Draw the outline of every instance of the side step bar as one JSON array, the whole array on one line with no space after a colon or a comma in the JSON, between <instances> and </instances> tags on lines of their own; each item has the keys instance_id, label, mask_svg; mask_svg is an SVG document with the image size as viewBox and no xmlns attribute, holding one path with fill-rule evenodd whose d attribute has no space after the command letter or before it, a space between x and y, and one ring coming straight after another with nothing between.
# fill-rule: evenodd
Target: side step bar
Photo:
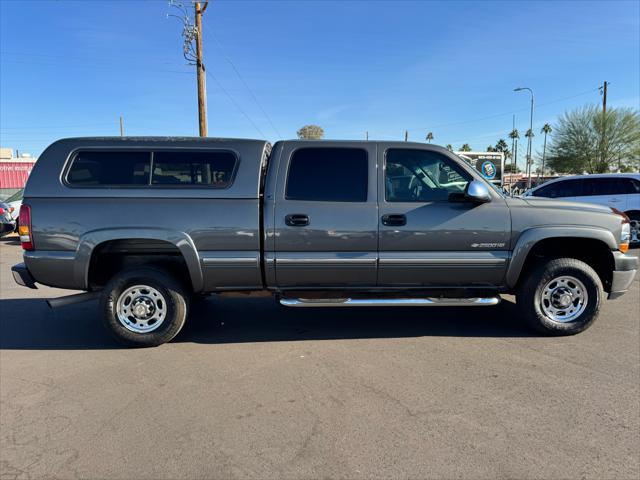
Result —
<instances>
[{"instance_id":1,"label":"side step bar","mask_svg":"<svg viewBox=\"0 0 640 480\"><path fill-rule=\"evenodd\" d=\"M285 306L290 307L386 307L409 306L494 306L499 304L502 299L498 296L494 297L480 298L391 298L353 299L349 298L335 299L316 299L294 298L281 298L280 303Z\"/></svg>"}]
</instances>

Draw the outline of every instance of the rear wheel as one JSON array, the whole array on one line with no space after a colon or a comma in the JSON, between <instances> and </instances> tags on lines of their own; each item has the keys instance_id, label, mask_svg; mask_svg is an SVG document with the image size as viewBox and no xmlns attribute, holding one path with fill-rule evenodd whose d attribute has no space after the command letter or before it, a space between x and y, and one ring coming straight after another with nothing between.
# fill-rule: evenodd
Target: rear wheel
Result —
<instances>
[{"instance_id":1,"label":"rear wheel","mask_svg":"<svg viewBox=\"0 0 640 480\"><path fill-rule=\"evenodd\" d=\"M102 292L100 303L105 325L118 341L127 345L144 347L160 345L173 339L181 330L186 320L188 306L185 288L165 271L153 268L137 268L120 272L109 281Z\"/></svg>"},{"instance_id":2,"label":"rear wheel","mask_svg":"<svg viewBox=\"0 0 640 480\"><path fill-rule=\"evenodd\" d=\"M587 329L597 318L604 293L601 281L598 275L588 264L574 258L556 258L548 261L534 269L522 283L517 294L517 304L525 319L532 327L543 333L553 335L572 335Z\"/></svg>"}]
</instances>

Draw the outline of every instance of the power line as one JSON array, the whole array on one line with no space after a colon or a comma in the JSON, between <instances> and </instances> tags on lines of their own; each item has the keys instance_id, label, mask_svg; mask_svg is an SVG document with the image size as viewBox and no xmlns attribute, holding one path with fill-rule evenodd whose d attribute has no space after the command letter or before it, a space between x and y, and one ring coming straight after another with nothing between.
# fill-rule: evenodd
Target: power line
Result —
<instances>
[{"instance_id":1,"label":"power line","mask_svg":"<svg viewBox=\"0 0 640 480\"><path fill-rule=\"evenodd\" d=\"M426 127L413 127L408 129L409 132L423 131L430 130L432 131L439 128L469 124L500 117L515 114L513 113L524 111L529 111L529 107L520 109L514 110L507 112L499 113L467 120L460 121ZM596 91L600 88L598 87L569 96L563 97L546 102L537 104L538 108L582 96ZM373 132L377 135L397 135L397 132L385 131L383 132ZM361 132L357 134L361 136Z\"/></svg>"},{"instance_id":2,"label":"power line","mask_svg":"<svg viewBox=\"0 0 640 480\"><path fill-rule=\"evenodd\" d=\"M529 111L529 107L497 114L493 114L488 116L476 118L476 119L438 125L428 128L433 129L466 124L501 117L501 116L512 115L517 112L525 111ZM541 103L537 105L538 108L555 103L574 98L594 92L598 90L598 88L595 88L573 95L566 97L564 97L547 102ZM421 131L426 129L424 128L414 128L408 130L412 131Z\"/></svg>"},{"instance_id":3,"label":"power line","mask_svg":"<svg viewBox=\"0 0 640 480\"><path fill-rule=\"evenodd\" d=\"M213 38L219 49L225 59L230 65L239 79L251 96L253 100L256 104L267 120L271 127L276 133L278 137L282 138L282 136L269 115L263 107L252 90L242 76L233 61L230 59L218 38L214 33L211 33L211 37ZM209 35L208 30L205 36Z\"/></svg>"},{"instance_id":4,"label":"power line","mask_svg":"<svg viewBox=\"0 0 640 480\"><path fill-rule=\"evenodd\" d=\"M226 89L222 85L219 81L214 75L210 73L208 69L204 72L215 82L220 89L229 99L234 105L245 117L262 137L262 138L266 139L266 136L251 118L242 108Z\"/></svg>"},{"instance_id":5,"label":"power line","mask_svg":"<svg viewBox=\"0 0 640 480\"><path fill-rule=\"evenodd\" d=\"M87 68L96 69L94 68L109 69L109 71L114 71L113 67L107 64L90 63L82 61L82 63L74 62L40 62L29 60L22 60L4 59L0 60L0 64L9 63L48 66L57 66ZM118 64L122 68L128 70L137 70L140 72L162 73L185 74L192 74L193 72L189 71L185 71L162 69L152 69L141 66L124 65ZM113 62L112 65L116 65Z\"/></svg>"},{"instance_id":6,"label":"power line","mask_svg":"<svg viewBox=\"0 0 640 480\"><path fill-rule=\"evenodd\" d=\"M68 125L64 126L58 124L50 126L36 126L32 127L28 126L12 127L0 127L0 130L43 130L56 129L79 128L109 125L113 125L113 122L104 122L102 123L98 123L75 125Z\"/></svg>"}]
</instances>

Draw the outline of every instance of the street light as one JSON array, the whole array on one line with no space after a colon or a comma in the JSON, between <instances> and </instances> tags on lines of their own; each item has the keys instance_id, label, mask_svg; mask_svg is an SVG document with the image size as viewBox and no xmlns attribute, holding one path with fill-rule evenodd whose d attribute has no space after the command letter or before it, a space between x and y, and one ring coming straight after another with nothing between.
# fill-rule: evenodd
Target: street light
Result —
<instances>
[{"instance_id":1,"label":"street light","mask_svg":"<svg viewBox=\"0 0 640 480\"><path fill-rule=\"evenodd\" d=\"M527 188L530 189L531 187L531 166L532 144L533 129L532 126L533 121L534 101L534 94L531 88L527 87L519 87L514 89L514 92L520 92L518 91L529 90L531 97L530 120L530 126L528 138L527 155L527 165L528 173Z\"/></svg>"}]
</instances>

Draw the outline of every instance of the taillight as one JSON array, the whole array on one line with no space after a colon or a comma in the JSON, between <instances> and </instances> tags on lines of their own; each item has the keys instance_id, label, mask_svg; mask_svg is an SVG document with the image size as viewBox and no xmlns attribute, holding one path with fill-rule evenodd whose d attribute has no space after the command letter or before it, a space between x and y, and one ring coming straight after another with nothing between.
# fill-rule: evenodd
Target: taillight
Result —
<instances>
[{"instance_id":1,"label":"taillight","mask_svg":"<svg viewBox=\"0 0 640 480\"><path fill-rule=\"evenodd\" d=\"M5 210L4 208L0 207L0 215L4 214Z\"/></svg>"},{"instance_id":2,"label":"taillight","mask_svg":"<svg viewBox=\"0 0 640 480\"><path fill-rule=\"evenodd\" d=\"M34 250L34 242L32 236L31 214L31 210L30 205L22 204L20 208L19 219L19 225L18 230L19 236L21 243L23 249L29 251Z\"/></svg>"}]
</instances>

